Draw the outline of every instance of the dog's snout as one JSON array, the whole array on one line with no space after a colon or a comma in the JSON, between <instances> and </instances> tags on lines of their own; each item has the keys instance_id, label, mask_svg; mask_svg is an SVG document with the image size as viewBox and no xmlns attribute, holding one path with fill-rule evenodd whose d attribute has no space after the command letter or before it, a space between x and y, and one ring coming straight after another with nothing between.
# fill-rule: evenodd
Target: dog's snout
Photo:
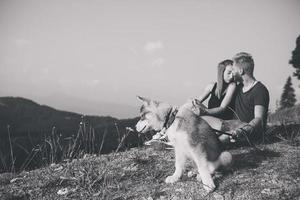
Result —
<instances>
[{"instance_id":1,"label":"dog's snout","mask_svg":"<svg viewBox=\"0 0 300 200\"><path fill-rule=\"evenodd\" d=\"M137 132L141 132L141 133L145 132L147 128L147 125L146 121L140 121L142 120L138 121L138 122L135 127Z\"/></svg>"},{"instance_id":2,"label":"dog's snout","mask_svg":"<svg viewBox=\"0 0 300 200\"><path fill-rule=\"evenodd\" d=\"M134 131L137 132L138 132L137 129L137 123L134 127Z\"/></svg>"}]
</instances>

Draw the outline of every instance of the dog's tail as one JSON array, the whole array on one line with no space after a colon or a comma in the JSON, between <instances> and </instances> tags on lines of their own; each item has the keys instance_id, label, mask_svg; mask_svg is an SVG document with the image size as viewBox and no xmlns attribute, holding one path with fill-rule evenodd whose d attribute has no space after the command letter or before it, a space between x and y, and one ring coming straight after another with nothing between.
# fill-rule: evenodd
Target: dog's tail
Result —
<instances>
[{"instance_id":1,"label":"dog's tail","mask_svg":"<svg viewBox=\"0 0 300 200\"><path fill-rule=\"evenodd\" d=\"M220 163L223 167L227 167L230 166L230 165L232 161L232 155L227 151L225 151L221 153L218 159Z\"/></svg>"}]
</instances>

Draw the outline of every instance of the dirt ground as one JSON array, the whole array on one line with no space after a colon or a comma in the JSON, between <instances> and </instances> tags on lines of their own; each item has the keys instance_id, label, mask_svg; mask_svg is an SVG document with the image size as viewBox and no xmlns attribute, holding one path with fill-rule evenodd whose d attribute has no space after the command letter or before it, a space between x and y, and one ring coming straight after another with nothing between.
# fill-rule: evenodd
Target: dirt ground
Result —
<instances>
[{"instance_id":1,"label":"dirt ground","mask_svg":"<svg viewBox=\"0 0 300 200\"><path fill-rule=\"evenodd\" d=\"M97 199L121 200L126 199L152 200L157 199L165 200L174 199L180 200L187 199L214 199L218 200L233 199L239 200L262 199L300 199L300 152L299 146L290 145L288 141L280 141L258 146L258 150L252 147L241 147L228 149L233 154L234 162L230 169L219 172L214 176L214 180L217 187L215 191L207 195L201 183L197 180L195 176L187 177L187 171L179 182L172 184L165 184L163 180L174 172L174 151L165 149L160 150L149 147L135 148L124 152L98 156L94 156L88 155L81 159L54 164L46 168L15 174L8 173L0 174L0 199ZM187 170L193 170L193 163L187 163Z\"/></svg>"}]
</instances>

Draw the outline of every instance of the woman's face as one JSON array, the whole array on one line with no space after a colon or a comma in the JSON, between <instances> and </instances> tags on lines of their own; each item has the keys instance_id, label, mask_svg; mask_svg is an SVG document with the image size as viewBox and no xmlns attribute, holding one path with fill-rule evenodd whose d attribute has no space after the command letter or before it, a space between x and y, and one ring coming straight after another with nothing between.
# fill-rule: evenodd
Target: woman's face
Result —
<instances>
[{"instance_id":1,"label":"woman's face","mask_svg":"<svg viewBox=\"0 0 300 200\"><path fill-rule=\"evenodd\" d=\"M233 67L231 65L227 65L224 71L223 78L226 83L231 83L229 82L233 81L233 74L232 70L233 72Z\"/></svg>"}]
</instances>

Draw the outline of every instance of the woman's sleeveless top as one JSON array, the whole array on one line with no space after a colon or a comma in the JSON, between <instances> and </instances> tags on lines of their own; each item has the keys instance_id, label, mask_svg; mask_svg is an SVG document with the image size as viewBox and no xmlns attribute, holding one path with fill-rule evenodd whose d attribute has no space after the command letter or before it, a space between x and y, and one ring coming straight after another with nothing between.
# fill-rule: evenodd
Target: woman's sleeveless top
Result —
<instances>
[{"instance_id":1,"label":"woman's sleeveless top","mask_svg":"<svg viewBox=\"0 0 300 200\"><path fill-rule=\"evenodd\" d=\"M210 94L210 98L208 102L208 108L215 108L220 106L226 94L227 93L223 94L222 95L219 99L216 95L216 93L217 83L215 83L212 90ZM234 99L233 97L230 103L227 107L225 111L215 117L217 117L225 120L234 119L234 111L233 113L234 105ZM231 108L228 108L229 107Z\"/></svg>"}]
</instances>

